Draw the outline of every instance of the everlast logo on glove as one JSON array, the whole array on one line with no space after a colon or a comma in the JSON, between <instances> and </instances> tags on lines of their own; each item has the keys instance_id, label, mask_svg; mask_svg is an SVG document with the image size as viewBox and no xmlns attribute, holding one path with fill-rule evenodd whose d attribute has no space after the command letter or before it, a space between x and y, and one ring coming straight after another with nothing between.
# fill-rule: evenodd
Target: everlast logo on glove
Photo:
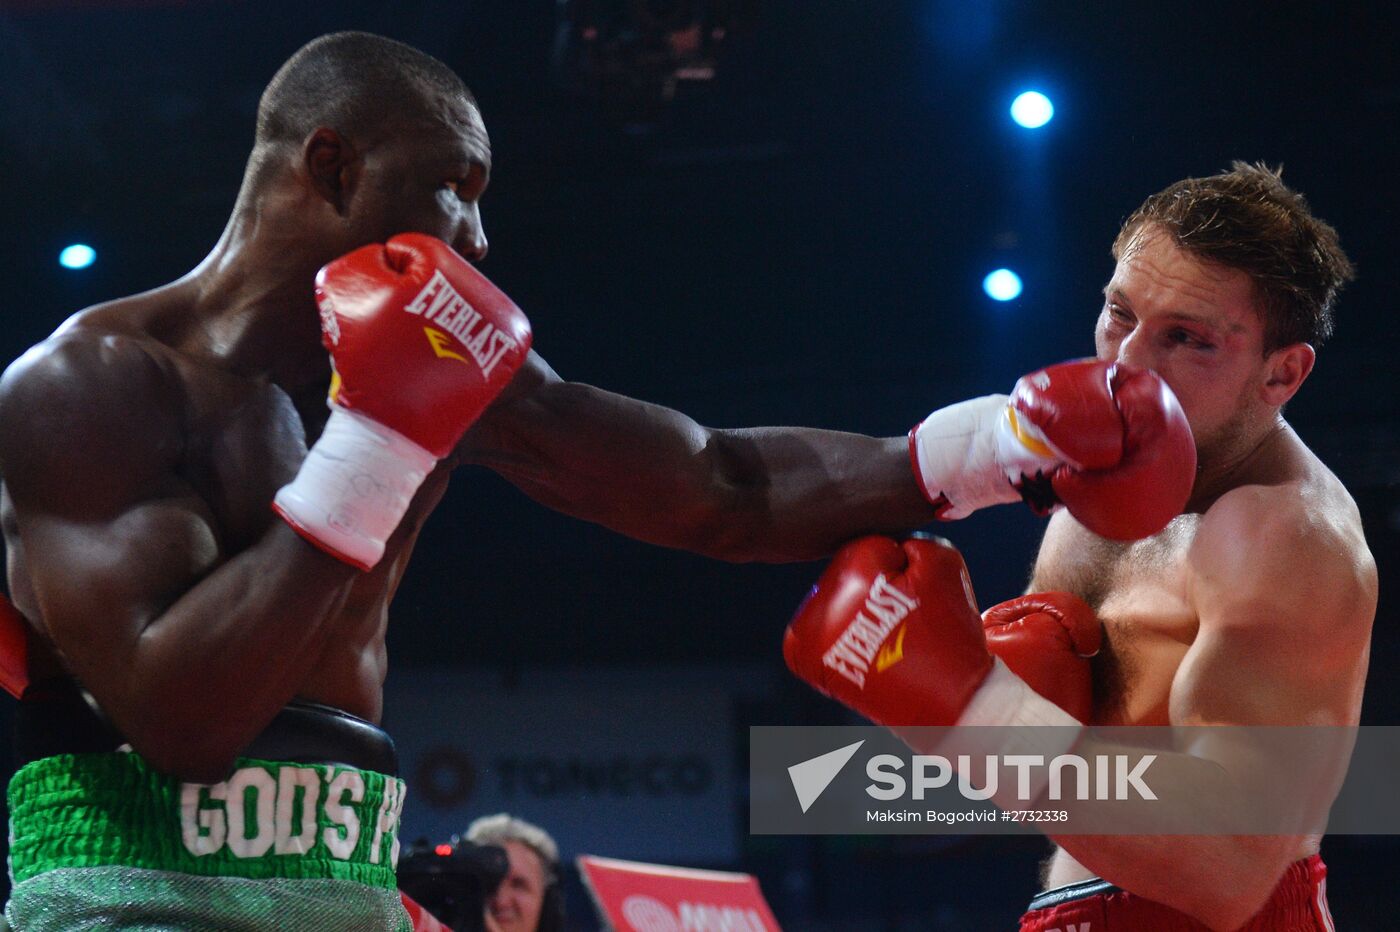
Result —
<instances>
[{"instance_id":1,"label":"everlast logo on glove","mask_svg":"<svg viewBox=\"0 0 1400 932\"><path fill-rule=\"evenodd\" d=\"M870 664L875 662L878 673L902 659L902 636L891 649L884 649L884 642L919 603L914 599L888 582L884 574L878 574L869 588L864 606L823 657L823 665L835 671L859 687L863 687Z\"/></svg>"},{"instance_id":2,"label":"everlast logo on glove","mask_svg":"<svg viewBox=\"0 0 1400 932\"><path fill-rule=\"evenodd\" d=\"M515 340L488 321L459 294L441 271L434 271L433 275L404 310L437 324L453 336L478 364L484 377L489 377L492 370L505 354L517 347ZM467 362L467 358L448 348L447 336L437 329L425 328L425 333L436 355L441 358L452 358Z\"/></svg>"}]
</instances>

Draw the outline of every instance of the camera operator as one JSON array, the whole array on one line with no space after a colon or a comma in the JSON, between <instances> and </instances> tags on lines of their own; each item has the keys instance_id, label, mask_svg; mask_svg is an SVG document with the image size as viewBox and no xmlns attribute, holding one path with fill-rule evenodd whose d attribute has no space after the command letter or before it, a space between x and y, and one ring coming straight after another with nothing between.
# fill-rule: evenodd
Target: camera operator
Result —
<instances>
[{"instance_id":1,"label":"camera operator","mask_svg":"<svg viewBox=\"0 0 1400 932\"><path fill-rule=\"evenodd\" d=\"M464 833L467 840L480 845L499 845L507 852L509 868L504 880L486 903L485 928L490 932L560 932L563 928L563 895L560 887L558 846L549 834L540 827L505 813L477 818Z\"/></svg>"}]
</instances>

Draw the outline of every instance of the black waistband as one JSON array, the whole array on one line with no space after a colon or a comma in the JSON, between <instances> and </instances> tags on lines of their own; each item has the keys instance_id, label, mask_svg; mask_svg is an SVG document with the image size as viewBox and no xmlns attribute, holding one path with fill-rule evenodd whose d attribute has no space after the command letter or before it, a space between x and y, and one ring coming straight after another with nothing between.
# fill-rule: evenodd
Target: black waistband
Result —
<instances>
[{"instance_id":1,"label":"black waistband","mask_svg":"<svg viewBox=\"0 0 1400 932\"><path fill-rule=\"evenodd\" d=\"M239 754L243 757L298 763L337 764L396 776L399 762L393 741L383 730L369 722L329 706L294 700ZM18 765L59 754L114 752L128 743L84 689L69 678L56 678L29 685L19 705L15 721L15 750Z\"/></svg>"},{"instance_id":2,"label":"black waistband","mask_svg":"<svg viewBox=\"0 0 1400 932\"><path fill-rule=\"evenodd\" d=\"M1092 878L1043 891L1034 897L1028 907L1028 911L1044 909L1104 894L1119 892L1120 888L1101 878Z\"/></svg>"}]
</instances>

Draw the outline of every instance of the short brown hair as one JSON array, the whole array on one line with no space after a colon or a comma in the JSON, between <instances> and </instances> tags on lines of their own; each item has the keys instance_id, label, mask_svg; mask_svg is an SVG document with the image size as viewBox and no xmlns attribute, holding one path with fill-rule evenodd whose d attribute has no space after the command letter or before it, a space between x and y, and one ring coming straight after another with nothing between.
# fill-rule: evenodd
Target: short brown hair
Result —
<instances>
[{"instance_id":1,"label":"short brown hair","mask_svg":"<svg viewBox=\"0 0 1400 932\"><path fill-rule=\"evenodd\" d=\"M1124 223L1112 247L1113 257L1119 259L1139 230L1150 224L1171 233L1177 245L1200 259L1245 272L1255 282L1264 324L1264 352L1300 341L1319 346L1332 334L1334 301L1344 284L1354 278L1354 268L1341 248L1335 229L1312 214L1303 195L1283 185L1281 170L1235 160L1229 171L1207 177L1184 179L1149 197Z\"/></svg>"}]
</instances>

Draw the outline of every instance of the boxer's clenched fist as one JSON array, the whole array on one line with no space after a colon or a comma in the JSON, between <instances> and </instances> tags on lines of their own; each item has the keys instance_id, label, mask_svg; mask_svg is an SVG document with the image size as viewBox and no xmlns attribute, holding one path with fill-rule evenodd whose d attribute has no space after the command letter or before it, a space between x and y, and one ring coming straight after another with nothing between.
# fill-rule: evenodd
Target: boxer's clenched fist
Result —
<instances>
[{"instance_id":1,"label":"boxer's clenched fist","mask_svg":"<svg viewBox=\"0 0 1400 932\"><path fill-rule=\"evenodd\" d=\"M1077 724L1076 720L1035 692L990 651L962 555L944 540L917 538L900 542L873 535L843 546L797 612L784 635L784 657L790 669L810 685L881 725L898 726ZM1087 686L1066 680L1064 688L1071 696Z\"/></svg>"},{"instance_id":2,"label":"boxer's clenched fist","mask_svg":"<svg viewBox=\"0 0 1400 932\"><path fill-rule=\"evenodd\" d=\"M336 374L330 399L335 405L358 412L402 434L437 458L445 456L491 401L501 392L524 360L531 342L531 329L523 312L502 292L444 242L427 235L412 233L396 236L383 245L364 246L325 266L316 277L316 294L322 320L323 342L331 354Z\"/></svg>"},{"instance_id":3,"label":"boxer's clenched fist","mask_svg":"<svg viewBox=\"0 0 1400 932\"><path fill-rule=\"evenodd\" d=\"M508 383L526 357L532 337L528 320L514 303L444 242L422 234L401 234L385 244L365 246L325 266L315 279L324 343L333 358L332 416L294 481L277 492L273 508L304 537L335 556L364 570L374 566L425 476Z\"/></svg>"},{"instance_id":4,"label":"boxer's clenched fist","mask_svg":"<svg viewBox=\"0 0 1400 932\"><path fill-rule=\"evenodd\" d=\"M1186 417L1170 388L1152 371L1126 364L1087 360L1054 365L1020 379L1010 396L993 395L960 403L936 411L910 432L910 453L920 485L943 519L959 519L984 506L1023 499L1041 514L1062 504L1092 532L1111 539L1132 540L1158 533L1185 505L1195 478L1195 446Z\"/></svg>"},{"instance_id":5,"label":"boxer's clenched fist","mask_svg":"<svg viewBox=\"0 0 1400 932\"><path fill-rule=\"evenodd\" d=\"M784 657L791 671L812 686L882 725L947 725L955 722L993 666L963 560L957 550L939 539L910 539L902 543L875 535L855 541L841 548L789 625L784 638Z\"/></svg>"},{"instance_id":6,"label":"boxer's clenched fist","mask_svg":"<svg viewBox=\"0 0 1400 932\"><path fill-rule=\"evenodd\" d=\"M843 546L790 623L784 639L784 658L792 671L815 688L879 724L887 726L916 751L981 761L988 755L1033 753L1048 760L1068 749L1080 737L1082 722L1064 709L1090 690L1087 662L1073 655L1079 667L1064 664L1034 690L998 656L1009 647L995 622L998 648L990 650L962 557L947 541L916 538L899 543L884 537L867 537ZM1022 651L1045 645L1048 625L1059 623L1048 614L1030 621L1031 630L1017 645ZM1019 806L1038 796L1040 784L1002 791L992 797L998 805ZM1036 666L1011 649L1011 658L1036 675L1052 673L1053 662ZM983 727L975 726L1062 726L1057 728ZM1051 649L1066 652L1058 642Z\"/></svg>"},{"instance_id":7,"label":"boxer's clenched fist","mask_svg":"<svg viewBox=\"0 0 1400 932\"><path fill-rule=\"evenodd\" d=\"M1050 700L1081 722L1089 722L1093 709L1092 680L1088 659L1099 651L1102 641L1102 624L1089 606L1072 593L1054 591L1025 595L989 608L982 616L988 650L1040 695Z\"/></svg>"}]
</instances>

